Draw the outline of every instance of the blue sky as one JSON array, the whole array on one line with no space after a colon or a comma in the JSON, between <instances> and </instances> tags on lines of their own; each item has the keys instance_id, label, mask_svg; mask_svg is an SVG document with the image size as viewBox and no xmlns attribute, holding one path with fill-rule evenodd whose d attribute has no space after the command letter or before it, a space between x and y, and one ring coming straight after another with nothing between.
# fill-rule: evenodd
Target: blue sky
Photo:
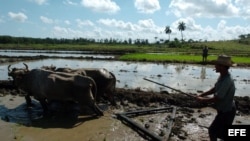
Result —
<instances>
[{"instance_id":1,"label":"blue sky","mask_svg":"<svg viewBox=\"0 0 250 141\"><path fill-rule=\"evenodd\" d=\"M156 39L168 39L168 35L164 33L165 26L170 26L172 32L170 36L172 40L175 38L181 39L181 34L177 27L179 22L182 21L186 24L187 28L183 33L185 40L193 39L194 40L224 40L237 39L240 34L250 34L250 0L0 0L0 35L7 35L19 37L52 38L89 38L102 39L106 38L125 39L148 39L153 43Z\"/></svg>"}]
</instances>

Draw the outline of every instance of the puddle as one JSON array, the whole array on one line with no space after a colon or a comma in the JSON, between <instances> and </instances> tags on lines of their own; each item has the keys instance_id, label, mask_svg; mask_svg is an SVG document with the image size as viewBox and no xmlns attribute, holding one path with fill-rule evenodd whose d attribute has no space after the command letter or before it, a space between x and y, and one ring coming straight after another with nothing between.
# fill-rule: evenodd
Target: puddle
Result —
<instances>
[{"instance_id":1,"label":"puddle","mask_svg":"<svg viewBox=\"0 0 250 141\"><path fill-rule=\"evenodd\" d=\"M163 64L136 62L132 62L96 60L88 60L66 59L43 59L45 60L27 61L24 62L28 65L30 69L39 68L42 66L48 66L53 65L57 67L84 68L105 68L114 73L117 78L117 86L115 87L122 88L133 88L131 89L139 88L142 90L159 92L160 91L165 91L172 92L172 90L145 80L142 78L147 78L157 82L182 91L189 93L196 93L200 91L205 91L209 89L213 86L216 81L218 77L218 73L215 73L214 66L208 65L207 66L186 64ZM249 68L243 68L233 67L230 71L232 75L235 80L236 88L236 96L250 96L248 92L250 89L249 85L250 83L250 77ZM0 74L1 72L0 80L4 80L8 79L7 68L9 64L0 64ZM19 62L10 64L14 67L24 67L23 62Z\"/></svg>"},{"instance_id":2,"label":"puddle","mask_svg":"<svg viewBox=\"0 0 250 141\"><path fill-rule=\"evenodd\" d=\"M36 120L37 119L42 118L42 113L43 111L40 105L37 101L33 101L31 102L35 105L33 107L29 108L27 107L23 97L7 95L1 98L0 104L1 102L0 109L0 115L1 119L5 121L10 122L28 125L30 124L32 120Z\"/></svg>"}]
</instances>

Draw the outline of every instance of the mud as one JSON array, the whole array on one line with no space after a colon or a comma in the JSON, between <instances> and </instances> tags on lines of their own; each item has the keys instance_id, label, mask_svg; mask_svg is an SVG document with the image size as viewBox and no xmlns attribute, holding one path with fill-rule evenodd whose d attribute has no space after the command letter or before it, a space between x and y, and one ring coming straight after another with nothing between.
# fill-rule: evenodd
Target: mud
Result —
<instances>
[{"instance_id":1,"label":"mud","mask_svg":"<svg viewBox=\"0 0 250 141\"><path fill-rule=\"evenodd\" d=\"M130 111L134 111L144 109L149 109L161 107L176 106L177 110L171 134L169 140L208 140L207 128L217 112L210 105L198 103L193 97L177 93L157 92L148 92L137 89L126 89L118 88L116 89L115 98L118 105L117 107L113 107L108 103L99 103L99 106L105 111L105 115L102 117L95 117L91 111L85 110L87 111L84 115L80 115L77 119L78 120L69 118L66 113L60 113L55 116L45 117L42 116L42 110L38 102L34 101L36 108L31 109L27 109L24 98L25 93L21 91L16 90L11 81L1 81L0 86L0 93L1 99L0 103L1 107L5 107L5 111L0 110L0 115L2 120L0 120L0 137L4 136L4 140L23 140L40 141L44 140L48 141L59 140L90 140L94 141L105 140L145 140L145 137L137 133L136 131L122 123L120 120L116 119L115 114ZM162 114L147 115L133 118L133 120L144 126L150 125L152 132L154 132L161 137L166 129L164 121L170 116L169 113L160 113ZM235 124L250 124L250 97L234 97L237 104L237 115L235 120ZM11 113L18 115L11 117ZM31 115L27 116L27 113L32 113Z\"/></svg>"},{"instance_id":2,"label":"mud","mask_svg":"<svg viewBox=\"0 0 250 141\"><path fill-rule=\"evenodd\" d=\"M194 98L178 93L169 93L165 91L159 92L144 91L139 88L133 89L116 88L115 98L118 105L117 107L113 107L108 103L105 102L97 104L105 111L103 117L95 117L87 108L85 114L79 115L77 119L69 118L68 113L60 112L52 116L43 116L41 107L37 101L33 100L35 106L31 108L26 107L24 98L25 92L18 90L13 86L11 81L6 80L0 82L0 134L1 140L8 141L12 141L16 140L21 141L43 141L68 140L77 141L82 140L95 141L114 140L118 141L131 140L141 141L146 140L145 137L126 125L116 118L115 114L130 111L142 110L163 107L176 106L177 110L169 141L186 140L197 140L208 141L207 129L217 112L212 107L212 105L198 103ZM164 135L164 131L166 131L165 121L169 117L169 113L163 113L159 114L155 114L135 117L131 120L133 120L146 127L149 126L154 133L160 136ZM250 125L250 97L237 97L236 95L235 100L237 104L237 114L233 124L246 124ZM30 59L45 59L41 55L40 57L20 58L2 58L0 63L12 62Z\"/></svg>"}]
</instances>

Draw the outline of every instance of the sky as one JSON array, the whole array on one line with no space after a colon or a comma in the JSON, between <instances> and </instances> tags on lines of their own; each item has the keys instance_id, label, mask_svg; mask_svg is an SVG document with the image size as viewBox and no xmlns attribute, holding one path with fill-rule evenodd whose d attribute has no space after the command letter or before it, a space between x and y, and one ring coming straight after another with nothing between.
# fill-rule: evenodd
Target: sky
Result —
<instances>
[{"instance_id":1,"label":"sky","mask_svg":"<svg viewBox=\"0 0 250 141\"><path fill-rule=\"evenodd\" d=\"M78 38L110 39L111 38L121 40L134 39L148 39L151 43L161 39L168 40L169 35L164 32L165 26L170 26L172 33L170 34L170 40L176 38L181 39L181 33L178 29L178 22L185 22L186 28L183 32L183 37L186 41L190 39L197 41L212 41L238 39L239 35L250 33L250 0L0 0L0 35L8 35L16 37L51 38L65 38L69 39Z\"/></svg>"}]
</instances>

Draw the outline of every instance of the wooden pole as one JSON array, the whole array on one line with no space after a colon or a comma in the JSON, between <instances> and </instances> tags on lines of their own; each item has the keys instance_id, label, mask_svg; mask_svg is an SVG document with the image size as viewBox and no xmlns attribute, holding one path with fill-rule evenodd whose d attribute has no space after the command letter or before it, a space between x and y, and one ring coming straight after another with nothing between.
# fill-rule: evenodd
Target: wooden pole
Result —
<instances>
[{"instance_id":1,"label":"wooden pole","mask_svg":"<svg viewBox=\"0 0 250 141\"><path fill-rule=\"evenodd\" d=\"M174 88L168 86L154 81L146 78L143 78L143 79L156 84L163 86L176 91L191 97L197 97L194 95L186 93Z\"/></svg>"}]
</instances>

